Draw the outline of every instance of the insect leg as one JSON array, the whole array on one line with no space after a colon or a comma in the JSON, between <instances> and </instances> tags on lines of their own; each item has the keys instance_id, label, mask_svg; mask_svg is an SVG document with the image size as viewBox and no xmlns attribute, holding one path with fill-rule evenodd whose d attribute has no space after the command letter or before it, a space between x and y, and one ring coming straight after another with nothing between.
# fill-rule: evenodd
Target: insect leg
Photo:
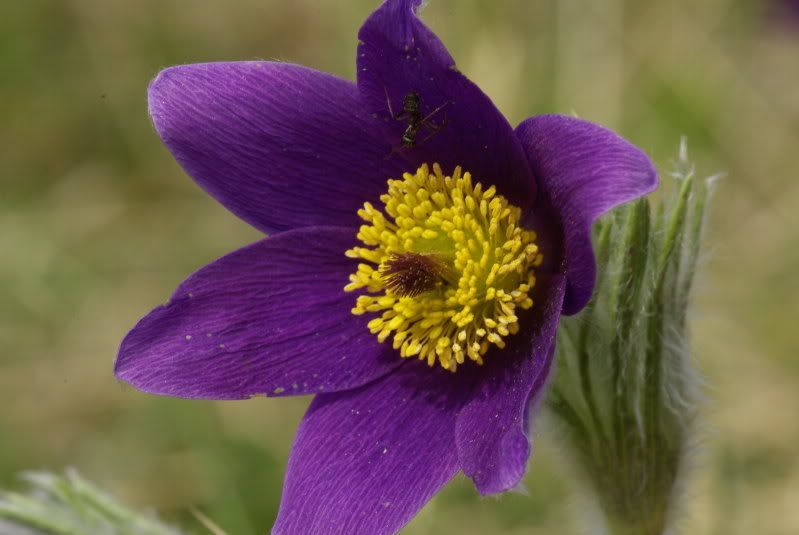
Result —
<instances>
[{"instance_id":1,"label":"insect leg","mask_svg":"<svg viewBox=\"0 0 799 535\"><path fill-rule=\"evenodd\" d=\"M384 91L386 99L387 106L391 116L395 120L400 120L404 118L406 113L403 109L399 114L395 115L392 107L390 98L386 87L384 85Z\"/></svg>"},{"instance_id":2,"label":"insect leg","mask_svg":"<svg viewBox=\"0 0 799 535\"><path fill-rule=\"evenodd\" d=\"M438 113L449 104L452 102L448 101L443 104L437 107L421 120L421 124L425 124L430 119Z\"/></svg>"}]
</instances>

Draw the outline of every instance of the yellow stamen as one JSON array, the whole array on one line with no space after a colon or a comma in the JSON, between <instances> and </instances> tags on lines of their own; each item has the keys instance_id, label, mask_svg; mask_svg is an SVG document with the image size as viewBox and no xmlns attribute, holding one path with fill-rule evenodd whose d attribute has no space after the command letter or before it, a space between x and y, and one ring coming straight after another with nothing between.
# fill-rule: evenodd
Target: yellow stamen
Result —
<instances>
[{"instance_id":1,"label":"yellow stamen","mask_svg":"<svg viewBox=\"0 0 799 535\"><path fill-rule=\"evenodd\" d=\"M533 304L529 294L535 284L534 269L544 260L535 242L537 234L520 226L521 209L510 204L493 186L486 189L457 167L451 176L445 176L435 163L432 174L427 164L420 167L415 174L405 173L402 180L388 180L388 193L381 196L382 211L367 203L357 214L367 223L359 229L357 237L367 247L355 247L345 252L348 257L365 260L351 276L345 291L364 289L367 293L357 298L352 314L379 313L367 326L381 343L393 335L393 346L404 357L416 357L432 366L437 362L444 368L453 371L468 359L482 365L484 355L492 345L505 348L506 338L519 330L517 309L529 309Z\"/></svg>"}]
</instances>

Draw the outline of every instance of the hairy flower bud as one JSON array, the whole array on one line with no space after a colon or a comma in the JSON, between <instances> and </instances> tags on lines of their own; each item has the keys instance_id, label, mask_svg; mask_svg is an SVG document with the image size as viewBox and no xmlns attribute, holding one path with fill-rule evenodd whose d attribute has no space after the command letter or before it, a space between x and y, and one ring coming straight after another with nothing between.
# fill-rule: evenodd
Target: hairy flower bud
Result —
<instances>
[{"instance_id":1,"label":"hairy flower bud","mask_svg":"<svg viewBox=\"0 0 799 535\"><path fill-rule=\"evenodd\" d=\"M697 373L690 358L686 317L699 253L707 192L711 180L696 182L683 139L672 177L677 191L663 194L652 216L648 198L618 209L596 224L595 235L599 272L595 293L589 306L580 314L564 321L558 337L559 367L548 401L550 412L570 447L565 450L570 465L578 468L606 521L607 532L614 534L659 535L666 532L673 520L686 459L694 444L699 396Z\"/></svg>"}]
</instances>

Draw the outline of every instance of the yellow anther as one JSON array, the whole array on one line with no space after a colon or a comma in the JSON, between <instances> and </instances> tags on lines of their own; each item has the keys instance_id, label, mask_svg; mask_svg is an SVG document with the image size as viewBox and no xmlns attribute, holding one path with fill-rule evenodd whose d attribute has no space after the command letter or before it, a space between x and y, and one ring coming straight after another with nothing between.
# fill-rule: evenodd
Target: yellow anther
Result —
<instances>
[{"instance_id":1,"label":"yellow anther","mask_svg":"<svg viewBox=\"0 0 799 535\"><path fill-rule=\"evenodd\" d=\"M344 287L345 291L366 290L356 300L352 314L378 313L366 326L382 342L393 336L392 346L403 358L416 357L432 366L437 362L442 368L453 371L467 359L481 365L489 347L505 348L505 338L519 331L518 309L525 310L534 305L529 295L535 283L533 270L544 261L535 242L537 234L520 226L521 212L491 186L486 189L479 183L473 184L471 175L457 167L451 176L446 176L436 163L431 169L425 164L414 174L405 173L402 180L388 180L388 193L381 196L382 211L367 202L357 213L366 224L360 227L357 237L365 245L345 251L347 257L363 260Z\"/></svg>"}]
</instances>

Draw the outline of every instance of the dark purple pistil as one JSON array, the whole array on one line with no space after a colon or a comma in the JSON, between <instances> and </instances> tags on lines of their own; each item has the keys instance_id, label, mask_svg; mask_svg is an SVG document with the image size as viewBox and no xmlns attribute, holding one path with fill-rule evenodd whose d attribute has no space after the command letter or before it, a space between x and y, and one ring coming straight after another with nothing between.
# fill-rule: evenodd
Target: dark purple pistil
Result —
<instances>
[{"instance_id":1,"label":"dark purple pistil","mask_svg":"<svg viewBox=\"0 0 799 535\"><path fill-rule=\"evenodd\" d=\"M444 283L448 265L438 256L434 254L409 253L394 253L380 266L380 273L388 290L393 294L403 297L413 297L435 289Z\"/></svg>"}]
</instances>

